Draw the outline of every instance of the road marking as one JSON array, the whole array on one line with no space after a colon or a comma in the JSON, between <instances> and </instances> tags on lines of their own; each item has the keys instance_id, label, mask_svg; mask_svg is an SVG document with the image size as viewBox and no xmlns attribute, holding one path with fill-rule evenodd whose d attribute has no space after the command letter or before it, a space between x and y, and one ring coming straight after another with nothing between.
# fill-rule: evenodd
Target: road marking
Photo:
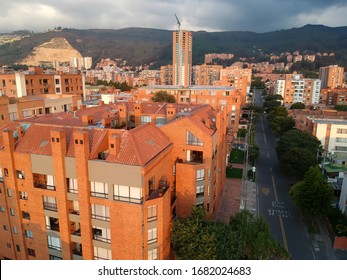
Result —
<instances>
[{"instance_id":1,"label":"road marking","mask_svg":"<svg viewBox=\"0 0 347 280\"><path fill-rule=\"evenodd\" d=\"M274 194L275 196L275 200L278 201L277 191L276 188L274 179L273 175L271 175L273 186Z\"/></svg>"},{"instance_id":2,"label":"road marking","mask_svg":"<svg viewBox=\"0 0 347 280\"><path fill-rule=\"evenodd\" d=\"M266 134L263 134L264 138L264 141L267 146L267 141L265 135Z\"/></svg>"},{"instance_id":3,"label":"road marking","mask_svg":"<svg viewBox=\"0 0 347 280\"><path fill-rule=\"evenodd\" d=\"M286 250L288 251L288 246L286 237L285 233L284 226L282 218L282 216L279 216L280 225L282 234L283 243Z\"/></svg>"},{"instance_id":4,"label":"road marking","mask_svg":"<svg viewBox=\"0 0 347 280\"><path fill-rule=\"evenodd\" d=\"M270 189L268 188L264 188L266 187L262 188L261 187L261 191L264 195L268 195L270 193Z\"/></svg>"},{"instance_id":5,"label":"road marking","mask_svg":"<svg viewBox=\"0 0 347 280\"><path fill-rule=\"evenodd\" d=\"M288 251L288 247L285 231L283 222L282 217L283 216L279 215L279 220L282 236L283 244L286 250ZM276 187L273 175L271 175L273 186L274 193L276 202L278 202L278 199Z\"/></svg>"}]
</instances>

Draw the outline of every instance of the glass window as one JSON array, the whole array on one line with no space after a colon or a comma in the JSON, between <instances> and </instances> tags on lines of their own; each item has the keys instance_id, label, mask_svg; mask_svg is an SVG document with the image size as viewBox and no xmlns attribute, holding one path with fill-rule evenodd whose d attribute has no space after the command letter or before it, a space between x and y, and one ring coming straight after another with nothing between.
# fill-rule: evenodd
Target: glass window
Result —
<instances>
[{"instance_id":1,"label":"glass window","mask_svg":"<svg viewBox=\"0 0 347 280\"><path fill-rule=\"evenodd\" d=\"M29 238L33 238L33 234L32 231L28 230L24 230L25 236Z\"/></svg>"},{"instance_id":2,"label":"glass window","mask_svg":"<svg viewBox=\"0 0 347 280\"><path fill-rule=\"evenodd\" d=\"M91 196L103 198L108 198L108 185L107 183L97 182L91 182Z\"/></svg>"},{"instance_id":3,"label":"glass window","mask_svg":"<svg viewBox=\"0 0 347 280\"><path fill-rule=\"evenodd\" d=\"M200 139L195 136L194 134L187 130L186 133L186 144L189 145L203 146L203 144L200 140Z\"/></svg>"},{"instance_id":4,"label":"glass window","mask_svg":"<svg viewBox=\"0 0 347 280\"><path fill-rule=\"evenodd\" d=\"M52 249L61 251L61 243L60 238L51 236L47 236L48 246L48 247Z\"/></svg>"},{"instance_id":5,"label":"glass window","mask_svg":"<svg viewBox=\"0 0 347 280\"><path fill-rule=\"evenodd\" d=\"M153 249L148 251L148 260L157 260L158 256L157 248Z\"/></svg>"},{"instance_id":6,"label":"glass window","mask_svg":"<svg viewBox=\"0 0 347 280\"><path fill-rule=\"evenodd\" d=\"M148 221L152 221L157 220L157 205L152 205L154 206L149 206L148 209Z\"/></svg>"},{"instance_id":7,"label":"glass window","mask_svg":"<svg viewBox=\"0 0 347 280\"><path fill-rule=\"evenodd\" d=\"M157 242L157 228L151 228L153 229L148 229L148 244L154 243Z\"/></svg>"},{"instance_id":8,"label":"glass window","mask_svg":"<svg viewBox=\"0 0 347 280\"><path fill-rule=\"evenodd\" d=\"M92 218L96 219L109 221L110 219L110 215L109 208L108 206L93 204L91 204Z\"/></svg>"}]
</instances>

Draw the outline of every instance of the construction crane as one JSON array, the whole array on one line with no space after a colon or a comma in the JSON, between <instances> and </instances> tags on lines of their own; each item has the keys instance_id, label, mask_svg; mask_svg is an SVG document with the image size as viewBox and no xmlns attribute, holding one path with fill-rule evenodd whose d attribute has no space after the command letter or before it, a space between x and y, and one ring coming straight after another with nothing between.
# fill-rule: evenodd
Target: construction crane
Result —
<instances>
[{"instance_id":1,"label":"construction crane","mask_svg":"<svg viewBox=\"0 0 347 280\"><path fill-rule=\"evenodd\" d=\"M181 24L176 14L175 15L175 19L176 17L178 27L178 31L180 31L180 26Z\"/></svg>"}]
</instances>

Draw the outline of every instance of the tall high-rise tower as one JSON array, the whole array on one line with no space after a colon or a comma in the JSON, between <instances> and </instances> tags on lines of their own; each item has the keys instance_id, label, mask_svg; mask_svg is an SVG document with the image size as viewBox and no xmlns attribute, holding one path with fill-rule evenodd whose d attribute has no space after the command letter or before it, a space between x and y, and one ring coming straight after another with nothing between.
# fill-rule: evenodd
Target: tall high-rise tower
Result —
<instances>
[{"instance_id":1,"label":"tall high-rise tower","mask_svg":"<svg viewBox=\"0 0 347 280\"><path fill-rule=\"evenodd\" d=\"M192 66L192 34L190 31L180 30L180 23L177 18L178 24L178 30L173 32L173 85L182 86L191 86Z\"/></svg>"}]
</instances>

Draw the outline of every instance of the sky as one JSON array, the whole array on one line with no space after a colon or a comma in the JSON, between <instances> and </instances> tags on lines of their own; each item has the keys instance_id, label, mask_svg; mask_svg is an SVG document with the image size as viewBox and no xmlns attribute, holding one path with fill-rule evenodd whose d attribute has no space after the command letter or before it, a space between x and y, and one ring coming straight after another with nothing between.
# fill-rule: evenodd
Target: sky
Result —
<instances>
[{"instance_id":1,"label":"sky","mask_svg":"<svg viewBox=\"0 0 347 280\"><path fill-rule=\"evenodd\" d=\"M28 30L36 32L40 32L60 26L64 28L89 29L93 28L118 29L130 27L141 27L172 30L177 29L177 23L174 14L178 16L182 29L194 31L241 31L266 32L303 26L307 24L320 24L332 27L347 26L347 0L341 0L97 0L0 0L1 11L0 16L0 32L11 32L17 30Z\"/></svg>"}]
</instances>

